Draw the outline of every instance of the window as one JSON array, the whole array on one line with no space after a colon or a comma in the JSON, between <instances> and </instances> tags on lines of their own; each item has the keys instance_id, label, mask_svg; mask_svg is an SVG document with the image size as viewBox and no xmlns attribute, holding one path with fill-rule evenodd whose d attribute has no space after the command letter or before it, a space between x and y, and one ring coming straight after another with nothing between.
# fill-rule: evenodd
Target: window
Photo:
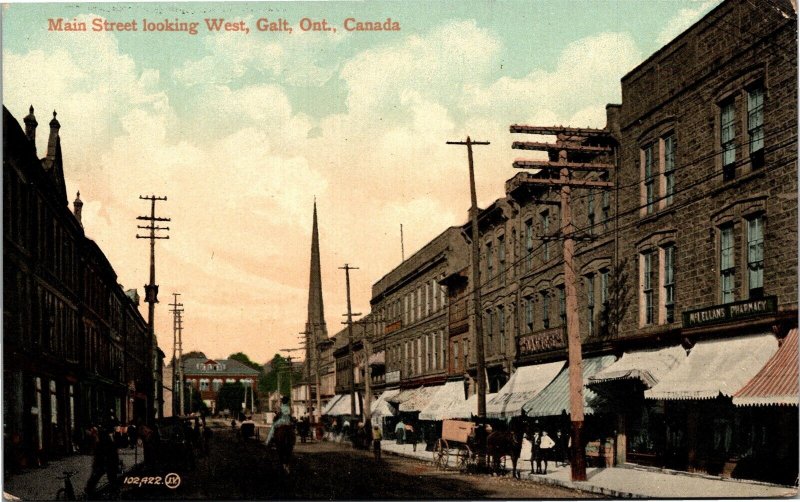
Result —
<instances>
[{"instance_id":1,"label":"window","mask_svg":"<svg viewBox=\"0 0 800 502\"><path fill-rule=\"evenodd\" d=\"M602 193L602 206L603 230L609 230L610 216L610 194L609 190L604 190Z\"/></svg>"},{"instance_id":2,"label":"window","mask_svg":"<svg viewBox=\"0 0 800 502\"><path fill-rule=\"evenodd\" d=\"M485 331L487 335L487 353L490 354L493 352L493 345L494 341L493 336L493 310L486 311L485 320Z\"/></svg>"},{"instance_id":3,"label":"window","mask_svg":"<svg viewBox=\"0 0 800 502\"><path fill-rule=\"evenodd\" d=\"M421 373L423 370L423 366L422 343L422 339L417 337L416 344L416 369L417 373Z\"/></svg>"},{"instance_id":4,"label":"window","mask_svg":"<svg viewBox=\"0 0 800 502\"><path fill-rule=\"evenodd\" d=\"M735 301L734 283L735 271L733 225L720 228L720 275L721 297L722 304Z\"/></svg>"},{"instance_id":5,"label":"window","mask_svg":"<svg viewBox=\"0 0 800 502\"><path fill-rule=\"evenodd\" d=\"M594 282L594 275L589 275L586 277L587 299L588 321L588 332L590 336L594 333L594 309L595 303Z\"/></svg>"},{"instance_id":6,"label":"window","mask_svg":"<svg viewBox=\"0 0 800 502\"><path fill-rule=\"evenodd\" d=\"M440 332L441 352L441 359L440 359L442 367L444 366L446 359L446 345L444 342L444 334Z\"/></svg>"},{"instance_id":7,"label":"window","mask_svg":"<svg viewBox=\"0 0 800 502\"><path fill-rule=\"evenodd\" d=\"M533 219L528 219L525 223L525 235L526 257L526 265L525 270L529 272L532 268L533 239Z\"/></svg>"},{"instance_id":8,"label":"window","mask_svg":"<svg viewBox=\"0 0 800 502\"><path fill-rule=\"evenodd\" d=\"M735 178L735 162L736 158L735 135L735 114L734 101L732 100L721 105L720 118L720 134L722 154L723 176L723 180L729 180Z\"/></svg>"},{"instance_id":9,"label":"window","mask_svg":"<svg viewBox=\"0 0 800 502\"><path fill-rule=\"evenodd\" d=\"M52 424L58 424L58 409L57 388L55 380L50 380L49 384L50 392L50 416Z\"/></svg>"},{"instance_id":10,"label":"window","mask_svg":"<svg viewBox=\"0 0 800 502\"><path fill-rule=\"evenodd\" d=\"M651 215L655 210L655 185L657 170L657 159L656 142L645 147L644 152L644 170L643 174L646 209L646 213Z\"/></svg>"},{"instance_id":11,"label":"window","mask_svg":"<svg viewBox=\"0 0 800 502\"><path fill-rule=\"evenodd\" d=\"M654 252L647 252L641 254L642 286L642 311L643 315L642 319L642 323L646 325L653 324L654 320L654 293L653 288L654 284L653 275L653 266Z\"/></svg>"},{"instance_id":12,"label":"window","mask_svg":"<svg viewBox=\"0 0 800 502\"><path fill-rule=\"evenodd\" d=\"M549 211L545 211L540 214L543 237L545 238L543 245L543 260L547 262L550 258L548 241L546 240L549 235Z\"/></svg>"},{"instance_id":13,"label":"window","mask_svg":"<svg viewBox=\"0 0 800 502\"><path fill-rule=\"evenodd\" d=\"M532 297L528 297L524 299L525 305L525 320L528 332L532 332L534 323L534 303Z\"/></svg>"},{"instance_id":14,"label":"window","mask_svg":"<svg viewBox=\"0 0 800 502\"><path fill-rule=\"evenodd\" d=\"M675 322L674 310L675 292L674 260L675 258L675 247L671 245L663 248L663 299L665 315L665 322L670 323Z\"/></svg>"},{"instance_id":15,"label":"window","mask_svg":"<svg viewBox=\"0 0 800 502\"><path fill-rule=\"evenodd\" d=\"M588 192L587 199L587 204L588 224L589 228L588 231L590 235L594 234L595 216L595 194L594 189L590 188Z\"/></svg>"},{"instance_id":16,"label":"window","mask_svg":"<svg viewBox=\"0 0 800 502\"><path fill-rule=\"evenodd\" d=\"M542 305L543 317L542 315L543 328L547 329L550 325L549 320L549 311L550 307L549 303L549 295L546 293L542 293Z\"/></svg>"},{"instance_id":17,"label":"window","mask_svg":"<svg viewBox=\"0 0 800 502\"><path fill-rule=\"evenodd\" d=\"M200 379L200 390L203 391L207 391L209 388L209 380L207 379Z\"/></svg>"},{"instance_id":18,"label":"window","mask_svg":"<svg viewBox=\"0 0 800 502\"><path fill-rule=\"evenodd\" d=\"M676 167L675 166L676 141L674 134L667 136L664 140L664 169L665 191L665 203L670 205L673 201L675 188L674 176Z\"/></svg>"},{"instance_id":19,"label":"window","mask_svg":"<svg viewBox=\"0 0 800 502\"><path fill-rule=\"evenodd\" d=\"M498 236L498 255L499 269L500 273L505 272L506 252L504 236Z\"/></svg>"},{"instance_id":20,"label":"window","mask_svg":"<svg viewBox=\"0 0 800 502\"><path fill-rule=\"evenodd\" d=\"M435 279L432 279L431 283L432 303L432 312L435 312L439 310L439 287Z\"/></svg>"},{"instance_id":21,"label":"window","mask_svg":"<svg viewBox=\"0 0 800 502\"><path fill-rule=\"evenodd\" d=\"M433 355L431 340L431 335L429 334L425 336L425 350L426 368L425 366L426 371L430 371L433 367L432 355Z\"/></svg>"},{"instance_id":22,"label":"window","mask_svg":"<svg viewBox=\"0 0 800 502\"><path fill-rule=\"evenodd\" d=\"M748 286L750 298L759 298L763 296L764 249L763 234L763 217L759 216L748 220L747 225L748 261Z\"/></svg>"},{"instance_id":23,"label":"window","mask_svg":"<svg viewBox=\"0 0 800 502\"><path fill-rule=\"evenodd\" d=\"M493 276L493 263L494 259L492 242L488 241L486 244L486 263L487 277L490 278Z\"/></svg>"},{"instance_id":24,"label":"window","mask_svg":"<svg viewBox=\"0 0 800 502\"><path fill-rule=\"evenodd\" d=\"M601 270L600 275L600 299L602 306L606 307L609 300L608 288L609 284L609 270Z\"/></svg>"},{"instance_id":25,"label":"window","mask_svg":"<svg viewBox=\"0 0 800 502\"><path fill-rule=\"evenodd\" d=\"M566 302L565 287L561 286L559 289L559 314L562 326L566 326Z\"/></svg>"},{"instance_id":26,"label":"window","mask_svg":"<svg viewBox=\"0 0 800 502\"><path fill-rule=\"evenodd\" d=\"M458 341L454 341L453 346L453 370L458 369L460 360L459 347L459 343Z\"/></svg>"},{"instance_id":27,"label":"window","mask_svg":"<svg viewBox=\"0 0 800 502\"><path fill-rule=\"evenodd\" d=\"M764 134L763 125L763 89L760 85L749 90L747 98L748 118L749 152L755 167L760 167L763 163ZM759 158L760 163L756 165L755 157Z\"/></svg>"}]
</instances>

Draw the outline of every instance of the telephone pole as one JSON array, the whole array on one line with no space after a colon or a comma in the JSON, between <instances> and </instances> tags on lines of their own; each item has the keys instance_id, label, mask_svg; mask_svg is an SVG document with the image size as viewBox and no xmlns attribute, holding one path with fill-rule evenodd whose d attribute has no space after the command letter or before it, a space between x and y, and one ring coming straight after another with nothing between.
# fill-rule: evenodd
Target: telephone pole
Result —
<instances>
[{"instance_id":1,"label":"telephone pole","mask_svg":"<svg viewBox=\"0 0 800 502\"><path fill-rule=\"evenodd\" d=\"M476 369L478 404L478 417L484 420L486 416L486 396L485 359L480 300L480 242L478 226L478 211L474 171L472 145L489 145L489 142L472 141L469 135L465 141L447 141L447 145L466 145L468 154L469 179L471 196L470 218L471 222L471 246L472 270L471 275L473 298L473 321L476 355Z\"/></svg>"},{"instance_id":2,"label":"telephone pole","mask_svg":"<svg viewBox=\"0 0 800 502\"><path fill-rule=\"evenodd\" d=\"M140 236L137 232L136 239L150 239L150 269L149 284L145 285L145 300L148 304L148 328L149 334L148 365L151 369L151 374L148 380L148 394L146 423L152 424L155 418L155 411L161 416L163 410L158 410L154 404L157 397L157 390L155 386L156 376L154 319L155 305L157 301L158 287L155 282L155 239L168 239L169 235L156 235L156 231L168 231L169 227L158 226L156 222L169 222L171 218L156 217L155 212L156 201L167 201L167 196L161 197L153 195L145 196L140 195L138 199L151 201L150 216L138 216L137 219L147 221L148 225L138 225L138 229L149 230L149 235Z\"/></svg>"},{"instance_id":3,"label":"telephone pole","mask_svg":"<svg viewBox=\"0 0 800 502\"><path fill-rule=\"evenodd\" d=\"M183 308L178 312L177 323L177 339L178 361L178 369L177 367L179 384L178 388L179 392L179 401L180 413L182 416L185 412L185 388L182 353L182 332L183 328L182 321ZM191 408L191 399L188 406Z\"/></svg>"},{"instance_id":4,"label":"telephone pole","mask_svg":"<svg viewBox=\"0 0 800 502\"><path fill-rule=\"evenodd\" d=\"M560 189L560 208L562 220L564 273L566 313L566 326L568 347L569 383L573 454L571 460L571 480L576 481L586 481L586 468L583 453L583 433L584 411L582 356L574 261L575 231L571 215L571 188L596 188L609 189L613 187L613 182L588 179L572 179L572 171L596 172L605 177L614 166L606 163L585 162L585 158L612 152L612 147L603 144L614 140L609 131L598 129L585 129L561 127L545 127L512 125L509 132L542 135L556 135L557 143L514 142L511 147L515 149L545 151L549 153L548 158L553 158L553 154L557 154L557 161L516 160L512 166L522 169L529 168L542 170L517 182L539 187ZM568 153L578 154L583 159L579 162L568 161ZM558 178L551 176L557 172Z\"/></svg>"},{"instance_id":5,"label":"telephone pole","mask_svg":"<svg viewBox=\"0 0 800 502\"><path fill-rule=\"evenodd\" d=\"M350 270L358 270L358 267L351 267L347 262L344 266L338 268L345 270L346 278L347 310L348 341L348 345L350 369L350 386L351 408L351 416L355 418L355 377L354 372L355 368L353 350L353 340L352 327L353 323L352 319L353 315L351 306L350 285L350 281L349 274Z\"/></svg>"},{"instance_id":6,"label":"telephone pole","mask_svg":"<svg viewBox=\"0 0 800 502\"><path fill-rule=\"evenodd\" d=\"M172 412L174 416L182 415L182 409L178 409L180 390L180 384L177 371L178 359L176 359L176 353L178 346L178 326L183 304L178 302L178 297L180 293L173 292L173 302L169 305L173 308L169 311L173 313L173 340L172 363Z\"/></svg>"}]
</instances>

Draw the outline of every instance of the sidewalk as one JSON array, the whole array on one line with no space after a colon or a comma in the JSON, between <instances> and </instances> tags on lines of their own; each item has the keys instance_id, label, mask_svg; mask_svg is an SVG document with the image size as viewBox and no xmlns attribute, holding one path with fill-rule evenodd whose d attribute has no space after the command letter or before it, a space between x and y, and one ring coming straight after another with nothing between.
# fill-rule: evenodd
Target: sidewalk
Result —
<instances>
[{"instance_id":1,"label":"sidewalk","mask_svg":"<svg viewBox=\"0 0 800 502\"><path fill-rule=\"evenodd\" d=\"M529 473L531 467L529 455L524 454L517 464L522 478L541 483L547 483L617 498L682 498L757 498L796 497L799 493L797 487L789 487L758 482L719 478L676 471L654 470L629 464L611 468L587 467L587 481L579 482L571 481L570 467L555 467L553 462L548 462L548 475L538 475ZM398 445L392 440L385 440L380 444L384 452L432 462L434 452L426 451L423 443L417 444L417 452L413 451L412 444ZM449 455L448 465L454 469L454 455Z\"/></svg>"},{"instance_id":2,"label":"sidewalk","mask_svg":"<svg viewBox=\"0 0 800 502\"><path fill-rule=\"evenodd\" d=\"M54 500L58 490L64 487L64 481L58 478L62 476L64 471L77 472L71 479L77 496L81 494L91 473L92 455L75 454L65 458L51 461L46 467L29 469L21 473L7 476L3 480L3 487L4 497L8 494L23 500ZM124 448L119 450L119 456L125 472L130 471L136 464L143 462L143 453L141 448L133 449ZM106 482L105 477L100 480L101 485Z\"/></svg>"}]
</instances>

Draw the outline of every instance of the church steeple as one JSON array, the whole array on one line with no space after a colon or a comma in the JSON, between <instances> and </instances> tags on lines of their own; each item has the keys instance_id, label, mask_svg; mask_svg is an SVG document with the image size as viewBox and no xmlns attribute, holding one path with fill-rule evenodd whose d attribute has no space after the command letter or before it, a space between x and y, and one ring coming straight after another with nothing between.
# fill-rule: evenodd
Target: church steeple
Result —
<instances>
[{"instance_id":1,"label":"church steeple","mask_svg":"<svg viewBox=\"0 0 800 502\"><path fill-rule=\"evenodd\" d=\"M306 328L310 344L309 349L316 348L316 344L320 341L327 339L327 330L324 317L324 306L321 282L321 272L318 227L316 200L314 199L310 267L310 271L307 320Z\"/></svg>"}]
</instances>

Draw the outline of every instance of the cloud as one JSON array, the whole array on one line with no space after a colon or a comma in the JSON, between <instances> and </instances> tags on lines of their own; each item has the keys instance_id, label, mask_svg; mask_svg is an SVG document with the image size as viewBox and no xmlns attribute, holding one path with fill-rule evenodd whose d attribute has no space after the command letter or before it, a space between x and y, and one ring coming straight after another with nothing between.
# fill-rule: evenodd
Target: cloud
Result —
<instances>
[{"instance_id":1,"label":"cloud","mask_svg":"<svg viewBox=\"0 0 800 502\"><path fill-rule=\"evenodd\" d=\"M680 9L677 13L666 25L659 34L657 38L658 45L662 45L666 44L676 37L706 14L714 7L720 3L720 0L708 0L701 2L697 2L697 6Z\"/></svg>"}]
</instances>

